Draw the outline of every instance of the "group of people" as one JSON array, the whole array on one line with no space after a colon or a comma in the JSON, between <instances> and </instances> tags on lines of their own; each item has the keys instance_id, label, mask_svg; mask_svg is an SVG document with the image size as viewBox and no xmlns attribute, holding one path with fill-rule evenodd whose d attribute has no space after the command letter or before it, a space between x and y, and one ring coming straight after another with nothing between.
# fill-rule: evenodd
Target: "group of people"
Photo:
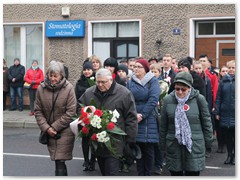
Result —
<instances>
[{"instance_id":1,"label":"group of people","mask_svg":"<svg viewBox=\"0 0 240 180\"><path fill-rule=\"evenodd\" d=\"M96 107L112 110L117 110L120 115L117 121L118 126L127 134L124 138L119 135L115 137L120 141L114 145L120 155L126 160L125 147L138 146L141 152L141 158L136 159L138 176L149 176L154 172L160 174L164 164L173 176L198 176L205 167L205 159L211 151L212 142L216 134L218 145L217 153L223 153L225 143L227 147L227 158L223 163L235 165L235 61L231 60L220 70L221 80L211 66L211 60L206 54L201 55L198 60L188 57L178 60L167 53L160 59L155 57L148 60L142 57L132 58L128 60L124 59L118 62L115 58L109 57L102 63L100 59L94 55L88 58L83 62L82 71L75 87L67 80L63 63L55 61L50 62L44 79L41 75L41 81L31 81L29 77L37 77L39 73L35 72L38 68L34 67L34 60L28 76L24 76L25 72L24 68L19 68L19 72L23 73L22 78L29 83L36 87L30 96L35 98L32 112L35 116L37 123L42 131L48 134L49 140L47 145L52 161L55 161L55 176L68 176L65 160L71 160L75 137L69 126L73 117L80 113L80 104L91 105L91 100L95 99ZM96 159L102 175L106 176L119 175L119 171L126 172L131 165L121 159L116 158L105 146L100 146L96 151L92 146L90 137L82 137L82 149L84 157L83 171L94 171ZM8 72L8 77L12 82L17 81L18 77ZM13 103L12 110L16 109Z\"/></svg>"}]
</instances>

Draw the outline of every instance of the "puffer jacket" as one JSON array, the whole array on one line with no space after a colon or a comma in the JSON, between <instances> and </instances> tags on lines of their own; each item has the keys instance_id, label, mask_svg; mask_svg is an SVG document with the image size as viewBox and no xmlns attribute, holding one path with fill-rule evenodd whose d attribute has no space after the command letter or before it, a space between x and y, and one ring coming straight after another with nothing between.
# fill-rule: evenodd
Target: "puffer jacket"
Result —
<instances>
[{"instance_id":1,"label":"puffer jacket","mask_svg":"<svg viewBox=\"0 0 240 180\"><path fill-rule=\"evenodd\" d=\"M57 140L53 138L49 137L48 149L50 154L51 160L68 160L72 159L72 152L74 144L75 137L70 128L69 125L72 121L72 117L76 115L76 103L77 105L74 89L71 83L64 78L63 78L59 84L54 87L50 86L47 79L41 83L37 90L35 104L35 117L38 125L42 132L46 132L48 128L53 127L57 132L61 134L61 138ZM50 114L53 104L53 102L56 97L59 92L59 94L55 104L51 117L50 118Z\"/></svg>"},{"instance_id":2,"label":"puffer jacket","mask_svg":"<svg viewBox=\"0 0 240 180\"><path fill-rule=\"evenodd\" d=\"M158 143L159 141L159 133L157 121L157 116L158 112L157 107L160 94L161 93L159 83L157 78L150 72L148 72L141 81L134 75L133 75L131 80L127 82L127 88L133 93L135 100L137 111L138 113L142 114L143 119L142 121L138 123L138 133L136 141L138 142L151 143Z\"/></svg>"},{"instance_id":3,"label":"puffer jacket","mask_svg":"<svg viewBox=\"0 0 240 180\"><path fill-rule=\"evenodd\" d=\"M215 114L220 116L220 120L219 122L221 127L225 127L229 128L231 127L235 127L235 75L233 76L231 76L227 74L222 79L219 84L218 89L217 95L215 108L214 113Z\"/></svg>"},{"instance_id":4,"label":"puffer jacket","mask_svg":"<svg viewBox=\"0 0 240 180\"><path fill-rule=\"evenodd\" d=\"M26 73L25 78L24 76L24 81L30 84L32 84L34 80L35 83L30 87L33 89L37 89L39 85L43 80L44 78L42 70L39 68L38 68L35 70L34 70L31 68L29 68Z\"/></svg>"},{"instance_id":5,"label":"puffer jacket","mask_svg":"<svg viewBox=\"0 0 240 180\"><path fill-rule=\"evenodd\" d=\"M113 82L109 90L105 93L101 93L95 85L87 89L83 95L82 95L78 101L80 103L86 105L84 106L88 106L91 104L91 100L94 99L97 108L102 109L102 108L114 111L116 109L120 115L118 119L117 120L118 127L122 129L127 135L123 137L119 135L115 134L114 133L113 137L117 139L120 141L116 141L113 145L113 148L115 148L118 154L118 155L122 156L123 154L123 149L126 141L127 142L136 142L137 126L137 115L136 108L133 95L132 94L127 88L113 81ZM98 148L96 154L98 156L106 157L111 155L107 148L105 147L101 147L103 148Z\"/></svg>"},{"instance_id":6,"label":"puffer jacket","mask_svg":"<svg viewBox=\"0 0 240 180\"><path fill-rule=\"evenodd\" d=\"M205 167L205 149L211 147L213 140L213 132L210 114L208 108L207 101L206 103L205 97L200 94L199 95L199 91L192 88L189 98L185 103L190 107L188 111L187 109L185 112L189 122L192 134L192 151L190 154L185 145L180 145L175 137L175 111L178 103L175 96L175 90L164 98L161 114L160 127L160 148L166 152L166 165L169 171L202 171Z\"/></svg>"}]
</instances>

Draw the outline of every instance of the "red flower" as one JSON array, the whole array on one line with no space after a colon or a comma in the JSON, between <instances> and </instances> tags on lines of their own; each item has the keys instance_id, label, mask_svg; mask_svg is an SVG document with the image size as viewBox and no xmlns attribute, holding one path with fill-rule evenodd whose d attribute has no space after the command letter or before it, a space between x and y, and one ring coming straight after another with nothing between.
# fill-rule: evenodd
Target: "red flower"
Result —
<instances>
[{"instance_id":1,"label":"red flower","mask_svg":"<svg viewBox=\"0 0 240 180\"><path fill-rule=\"evenodd\" d=\"M188 111L190 109L189 105L185 104L184 105L184 111Z\"/></svg>"},{"instance_id":2,"label":"red flower","mask_svg":"<svg viewBox=\"0 0 240 180\"><path fill-rule=\"evenodd\" d=\"M82 133L84 134L88 134L89 133L89 129L84 126L82 129Z\"/></svg>"},{"instance_id":3,"label":"red flower","mask_svg":"<svg viewBox=\"0 0 240 180\"><path fill-rule=\"evenodd\" d=\"M96 115L100 117L102 116L103 112L101 110L97 109L94 113Z\"/></svg>"},{"instance_id":4,"label":"red flower","mask_svg":"<svg viewBox=\"0 0 240 180\"><path fill-rule=\"evenodd\" d=\"M97 139L98 139L96 134L93 134L91 137L91 138L93 141L97 141Z\"/></svg>"},{"instance_id":5,"label":"red flower","mask_svg":"<svg viewBox=\"0 0 240 180\"><path fill-rule=\"evenodd\" d=\"M87 117L88 115L88 113L84 112L84 108L82 108L81 111L81 117Z\"/></svg>"},{"instance_id":6,"label":"red flower","mask_svg":"<svg viewBox=\"0 0 240 180\"><path fill-rule=\"evenodd\" d=\"M110 130L114 129L115 125L113 122L110 122L107 126L108 129Z\"/></svg>"},{"instance_id":7,"label":"red flower","mask_svg":"<svg viewBox=\"0 0 240 180\"><path fill-rule=\"evenodd\" d=\"M86 125L90 124L90 119L86 117L86 118L83 119L83 123Z\"/></svg>"}]
</instances>

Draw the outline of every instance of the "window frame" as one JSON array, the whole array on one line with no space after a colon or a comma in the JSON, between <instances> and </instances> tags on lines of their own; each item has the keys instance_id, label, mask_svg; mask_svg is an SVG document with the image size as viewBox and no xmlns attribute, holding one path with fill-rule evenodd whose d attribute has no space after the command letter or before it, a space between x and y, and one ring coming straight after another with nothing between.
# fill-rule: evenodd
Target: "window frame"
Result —
<instances>
[{"instance_id":1,"label":"window frame","mask_svg":"<svg viewBox=\"0 0 240 180\"><path fill-rule=\"evenodd\" d=\"M21 65L23 65L26 69L27 61L27 47L25 35L22 34L26 33L26 26L29 25L41 25L42 27L42 45L42 54L43 52L42 61L42 70L44 74L44 69L45 65L44 58L45 51L44 46L45 42L45 23L43 22L14 22L12 23L3 23L2 29L3 35L3 40L5 36L4 33L4 26L19 26L20 28L21 33L20 37L21 41L21 48L22 46L21 53L21 57L17 57L20 59ZM2 51L3 53L3 57L5 57L4 51L5 47L4 46L4 41L3 43L3 47ZM9 67L13 64L8 64L8 68Z\"/></svg>"},{"instance_id":2,"label":"window frame","mask_svg":"<svg viewBox=\"0 0 240 180\"><path fill-rule=\"evenodd\" d=\"M217 37L235 37L236 31L235 34L216 34L216 23L222 23L231 22L235 22L235 26L236 24L236 23L235 19L230 19L228 20L217 20L213 21L209 20L201 21L196 22L196 38L208 38L212 37L210 38ZM211 35L199 35L199 24L201 24L202 23L213 23L213 34Z\"/></svg>"},{"instance_id":3,"label":"window frame","mask_svg":"<svg viewBox=\"0 0 240 180\"><path fill-rule=\"evenodd\" d=\"M98 20L88 21L88 56L91 56L93 53L93 43L95 38L93 38L93 24L96 23L109 23L107 22L117 23L116 30L117 32L118 33L118 23L123 22L132 22L137 21L139 24L139 37L138 35L139 43L139 55L140 57L142 53L141 52L142 46L141 41L142 43L142 28L141 30L142 24L140 23L142 23L141 19L126 19L122 20ZM116 37L114 38L96 38L97 40L104 39L111 39L110 42L111 44L113 40L114 39L119 39L119 37ZM126 39L133 38L137 38L135 37L120 37L122 40L128 38ZM119 35L117 33L117 36ZM109 51L112 52L112 50Z\"/></svg>"}]
</instances>

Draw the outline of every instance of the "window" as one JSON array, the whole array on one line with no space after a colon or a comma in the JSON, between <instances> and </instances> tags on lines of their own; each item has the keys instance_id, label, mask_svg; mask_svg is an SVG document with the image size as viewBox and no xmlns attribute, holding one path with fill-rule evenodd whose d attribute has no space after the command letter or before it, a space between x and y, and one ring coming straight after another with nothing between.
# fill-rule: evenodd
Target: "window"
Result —
<instances>
[{"instance_id":1,"label":"window","mask_svg":"<svg viewBox=\"0 0 240 180\"><path fill-rule=\"evenodd\" d=\"M43 38L42 25L38 24L40 25L5 25L4 28L4 57L7 62L9 68L13 63L14 58L19 58L21 63L21 64L25 66L26 70L31 67L32 61L33 59L38 60L40 69L43 69Z\"/></svg>"},{"instance_id":2,"label":"window","mask_svg":"<svg viewBox=\"0 0 240 180\"><path fill-rule=\"evenodd\" d=\"M124 58L128 59L134 57L139 56L139 21L124 21L122 22L107 22L93 23L92 28L92 34L93 50L92 54L94 54L98 56L102 61L103 62L106 58L111 57L113 57L119 60L119 59Z\"/></svg>"},{"instance_id":3,"label":"window","mask_svg":"<svg viewBox=\"0 0 240 180\"><path fill-rule=\"evenodd\" d=\"M226 37L226 36L230 37L235 36L235 20L224 21L218 20L220 21L200 21L195 23L197 23L196 34L197 34L196 37L215 37L219 36Z\"/></svg>"},{"instance_id":4,"label":"window","mask_svg":"<svg viewBox=\"0 0 240 180\"><path fill-rule=\"evenodd\" d=\"M213 35L213 25L215 24L211 23L199 23L199 35Z\"/></svg>"},{"instance_id":5,"label":"window","mask_svg":"<svg viewBox=\"0 0 240 180\"><path fill-rule=\"evenodd\" d=\"M235 22L217 22L216 25L216 34L235 34Z\"/></svg>"},{"instance_id":6,"label":"window","mask_svg":"<svg viewBox=\"0 0 240 180\"><path fill-rule=\"evenodd\" d=\"M222 56L235 56L235 49L222 49Z\"/></svg>"}]
</instances>

